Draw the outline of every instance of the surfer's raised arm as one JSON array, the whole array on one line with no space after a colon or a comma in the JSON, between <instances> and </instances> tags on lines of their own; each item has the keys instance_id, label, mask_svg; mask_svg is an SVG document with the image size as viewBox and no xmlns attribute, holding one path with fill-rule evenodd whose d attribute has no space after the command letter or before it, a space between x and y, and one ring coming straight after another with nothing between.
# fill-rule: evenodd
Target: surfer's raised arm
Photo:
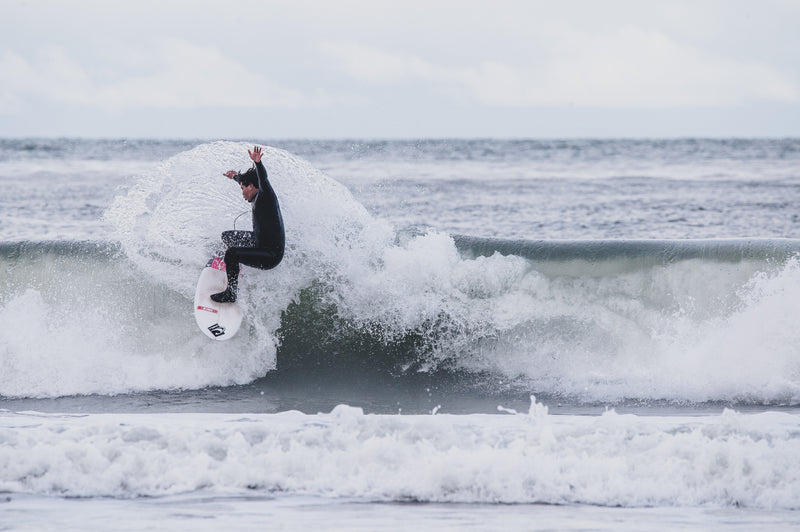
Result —
<instances>
[{"instance_id":1,"label":"surfer's raised arm","mask_svg":"<svg viewBox=\"0 0 800 532\"><path fill-rule=\"evenodd\" d=\"M248 153L251 159L254 163L255 172L257 177L259 190L268 190L268 193L274 196L274 193L269 183L266 169L261 161L263 154L262 149L258 146L254 146L253 150L248 150Z\"/></svg>"}]
</instances>

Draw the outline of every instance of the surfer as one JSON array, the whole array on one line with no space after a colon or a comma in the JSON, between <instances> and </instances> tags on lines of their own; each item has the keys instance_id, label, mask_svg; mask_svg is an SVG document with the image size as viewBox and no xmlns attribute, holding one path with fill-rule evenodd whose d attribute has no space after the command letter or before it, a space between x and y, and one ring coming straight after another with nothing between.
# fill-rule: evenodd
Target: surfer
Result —
<instances>
[{"instance_id":1,"label":"surfer","mask_svg":"<svg viewBox=\"0 0 800 532\"><path fill-rule=\"evenodd\" d=\"M227 247L224 257L227 277L227 287L224 291L211 295L212 300L219 303L236 302L238 287L238 278L241 264L265 270L272 269L280 263L284 255L285 237L283 221L277 197L267 178L267 172L261 161L263 151L256 145L252 151L248 150L249 155L254 164L252 168L243 173L231 170L223 174L240 185L243 198L252 204L252 213L253 231L224 231L221 238Z\"/></svg>"}]
</instances>

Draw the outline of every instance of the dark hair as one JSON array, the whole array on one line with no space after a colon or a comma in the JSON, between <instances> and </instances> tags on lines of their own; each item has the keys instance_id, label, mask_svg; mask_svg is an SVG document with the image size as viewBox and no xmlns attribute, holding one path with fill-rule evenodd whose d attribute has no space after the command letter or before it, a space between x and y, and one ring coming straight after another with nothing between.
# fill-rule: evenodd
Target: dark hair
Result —
<instances>
[{"instance_id":1,"label":"dark hair","mask_svg":"<svg viewBox=\"0 0 800 532\"><path fill-rule=\"evenodd\" d=\"M237 174L233 179L238 183L246 187L252 185L258 188L258 178L257 173L254 167L242 173Z\"/></svg>"}]
</instances>

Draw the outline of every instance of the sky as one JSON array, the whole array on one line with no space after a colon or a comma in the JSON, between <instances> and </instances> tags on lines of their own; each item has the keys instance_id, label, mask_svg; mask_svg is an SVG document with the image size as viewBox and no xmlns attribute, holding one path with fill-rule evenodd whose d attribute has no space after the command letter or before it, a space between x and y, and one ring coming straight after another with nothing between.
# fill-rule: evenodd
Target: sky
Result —
<instances>
[{"instance_id":1,"label":"sky","mask_svg":"<svg viewBox=\"0 0 800 532\"><path fill-rule=\"evenodd\" d=\"M0 137L113 137L218 139L367 138L800 137L800 0L484 0L286 0L134 0L0 0Z\"/></svg>"}]
</instances>

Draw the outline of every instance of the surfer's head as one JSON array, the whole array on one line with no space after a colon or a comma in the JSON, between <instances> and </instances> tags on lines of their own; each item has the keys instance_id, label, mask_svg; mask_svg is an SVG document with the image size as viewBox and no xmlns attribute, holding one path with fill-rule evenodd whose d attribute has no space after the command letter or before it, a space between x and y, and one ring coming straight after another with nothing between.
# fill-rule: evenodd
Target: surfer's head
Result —
<instances>
[{"instance_id":1,"label":"surfer's head","mask_svg":"<svg viewBox=\"0 0 800 532\"><path fill-rule=\"evenodd\" d=\"M249 202L253 202L258 192L258 177L255 168L251 168L245 172L237 174L232 178L238 183L239 183L242 190L242 194L244 199Z\"/></svg>"},{"instance_id":2,"label":"surfer's head","mask_svg":"<svg viewBox=\"0 0 800 532\"><path fill-rule=\"evenodd\" d=\"M234 180L241 185L245 186L252 185L258 188L258 179L256 170L254 167L244 172L241 172L233 176Z\"/></svg>"}]
</instances>

